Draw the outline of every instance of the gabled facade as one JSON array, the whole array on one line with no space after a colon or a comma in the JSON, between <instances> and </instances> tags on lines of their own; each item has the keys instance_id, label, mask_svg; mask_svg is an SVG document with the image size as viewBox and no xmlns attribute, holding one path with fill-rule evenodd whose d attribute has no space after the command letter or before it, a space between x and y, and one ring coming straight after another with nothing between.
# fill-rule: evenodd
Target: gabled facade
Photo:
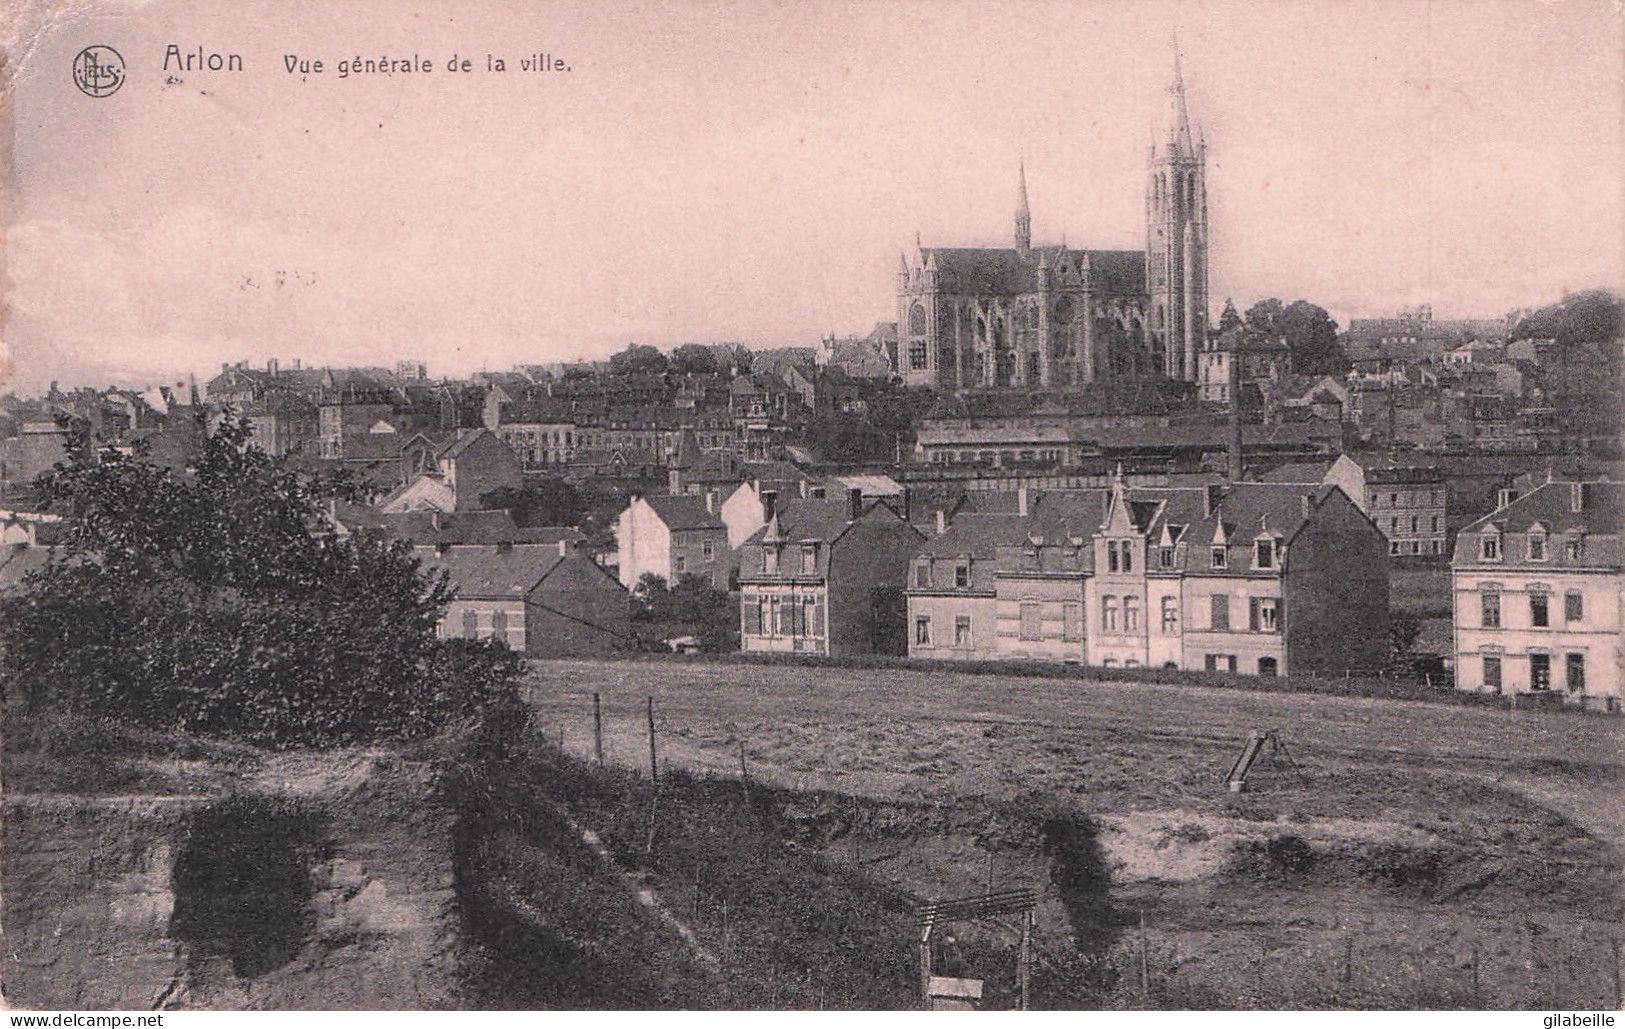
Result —
<instances>
[{"instance_id":1,"label":"gabled facade","mask_svg":"<svg viewBox=\"0 0 1625 1029\"><path fill-rule=\"evenodd\" d=\"M785 504L740 550L741 649L746 652L777 652L836 656L907 653L905 584L909 562L924 536L884 503L866 504L858 490L830 499L796 499Z\"/></svg>"},{"instance_id":2,"label":"gabled facade","mask_svg":"<svg viewBox=\"0 0 1625 1029\"><path fill-rule=\"evenodd\" d=\"M644 574L654 574L671 583L683 575L700 575L719 588L728 588L734 555L729 545L729 530L718 509L718 497L713 491L704 495L658 496L635 495L617 521L617 555L619 579L629 589L633 589Z\"/></svg>"},{"instance_id":3,"label":"gabled facade","mask_svg":"<svg viewBox=\"0 0 1625 1029\"><path fill-rule=\"evenodd\" d=\"M1467 526L1458 534L1452 564L1457 688L1499 693L1558 693L1571 705L1612 710L1620 705L1622 648L1622 505L1625 501L1625 484L1614 482L1548 482Z\"/></svg>"}]
</instances>

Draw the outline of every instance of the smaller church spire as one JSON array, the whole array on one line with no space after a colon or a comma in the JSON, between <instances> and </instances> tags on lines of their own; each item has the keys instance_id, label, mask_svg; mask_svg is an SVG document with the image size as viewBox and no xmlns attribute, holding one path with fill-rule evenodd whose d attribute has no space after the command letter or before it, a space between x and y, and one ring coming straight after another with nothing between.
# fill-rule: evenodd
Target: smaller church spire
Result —
<instances>
[{"instance_id":1,"label":"smaller church spire","mask_svg":"<svg viewBox=\"0 0 1625 1029\"><path fill-rule=\"evenodd\" d=\"M1017 250L1023 254L1029 251L1031 244L1031 220L1024 169L1024 157L1018 160L1018 193L1014 224L1015 245Z\"/></svg>"}]
</instances>

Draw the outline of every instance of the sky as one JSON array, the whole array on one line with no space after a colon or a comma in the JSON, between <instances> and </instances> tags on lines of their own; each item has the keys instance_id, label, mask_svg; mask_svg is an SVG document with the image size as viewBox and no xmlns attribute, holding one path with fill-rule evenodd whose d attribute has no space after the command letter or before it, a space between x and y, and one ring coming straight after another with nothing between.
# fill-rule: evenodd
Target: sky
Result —
<instances>
[{"instance_id":1,"label":"sky","mask_svg":"<svg viewBox=\"0 0 1625 1029\"><path fill-rule=\"evenodd\" d=\"M0 389L201 377L231 360L378 365L420 359L434 376L606 355L634 341L668 347L693 339L798 346L893 319L899 251L924 245L1011 245L1017 161L1025 161L1035 242L1143 249L1146 145L1165 126L1176 33L1192 116L1208 140L1212 303L1305 298L1344 322L1429 302L1439 317L1494 316L1623 279L1625 168L1622 15L1613 0L983 3L964 0L832 2L283 2L253 10L198 0L14 0L0 14L11 105ZM119 51L127 77L114 95L87 97L73 83L74 55L94 43ZM430 72L338 75L342 59L417 56L434 62ZM242 71L164 68L170 47L240 55ZM569 71L521 71L519 60L543 52ZM322 74L289 74L287 57L324 62Z\"/></svg>"}]
</instances>

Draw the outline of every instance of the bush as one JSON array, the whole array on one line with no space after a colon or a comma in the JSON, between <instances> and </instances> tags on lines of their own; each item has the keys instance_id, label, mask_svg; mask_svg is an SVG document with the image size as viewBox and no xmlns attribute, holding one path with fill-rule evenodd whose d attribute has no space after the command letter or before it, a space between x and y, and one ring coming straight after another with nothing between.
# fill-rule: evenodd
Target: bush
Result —
<instances>
[{"instance_id":1,"label":"bush","mask_svg":"<svg viewBox=\"0 0 1625 1029\"><path fill-rule=\"evenodd\" d=\"M303 481L250 443L247 422L227 420L207 441L194 467L183 475L110 449L98 455L80 446L38 484L47 500L73 518L65 552L0 604L8 713L77 712L98 715L157 730L196 732L282 748L418 738L515 701L520 659L498 647L437 640L436 629L448 592L443 580L427 580L406 546L367 535L338 538L316 502L347 488L342 483Z\"/></svg>"}]
</instances>

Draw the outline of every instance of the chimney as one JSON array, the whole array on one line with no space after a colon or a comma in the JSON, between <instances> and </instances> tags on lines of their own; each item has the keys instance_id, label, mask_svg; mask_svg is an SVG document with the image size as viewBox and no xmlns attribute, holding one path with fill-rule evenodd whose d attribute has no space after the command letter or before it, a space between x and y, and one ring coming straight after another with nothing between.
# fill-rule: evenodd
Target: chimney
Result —
<instances>
[{"instance_id":1,"label":"chimney","mask_svg":"<svg viewBox=\"0 0 1625 1029\"><path fill-rule=\"evenodd\" d=\"M1570 484L1570 504L1571 512L1576 513L1581 513L1584 509L1583 482L1576 481Z\"/></svg>"},{"instance_id":2,"label":"chimney","mask_svg":"<svg viewBox=\"0 0 1625 1029\"><path fill-rule=\"evenodd\" d=\"M809 492L809 483L807 479L803 478L799 480L799 490L802 499L807 499Z\"/></svg>"},{"instance_id":3,"label":"chimney","mask_svg":"<svg viewBox=\"0 0 1625 1029\"><path fill-rule=\"evenodd\" d=\"M560 558L566 558L570 556L570 541L566 538L561 538L558 542L558 550Z\"/></svg>"},{"instance_id":4,"label":"chimney","mask_svg":"<svg viewBox=\"0 0 1625 1029\"><path fill-rule=\"evenodd\" d=\"M1024 485L1019 487L1017 492L1018 506L1018 514L1023 517L1029 516L1029 493L1027 487Z\"/></svg>"},{"instance_id":5,"label":"chimney","mask_svg":"<svg viewBox=\"0 0 1625 1029\"><path fill-rule=\"evenodd\" d=\"M222 374L231 371L231 366L229 362L223 362L221 366Z\"/></svg>"},{"instance_id":6,"label":"chimney","mask_svg":"<svg viewBox=\"0 0 1625 1029\"><path fill-rule=\"evenodd\" d=\"M301 370L301 359L296 357L293 361L293 370Z\"/></svg>"},{"instance_id":7,"label":"chimney","mask_svg":"<svg viewBox=\"0 0 1625 1029\"><path fill-rule=\"evenodd\" d=\"M1311 516L1312 494L1304 494L1301 496L1302 514L1303 518L1306 520Z\"/></svg>"},{"instance_id":8,"label":"chimney","mask_svg":"<svg viewBox=\"0 0 1625 1029\"><path fill-rule=\"evenodd\" d=\"M704 493L705 504L707 512L711 514L715 514L716 502L716 494L714 490L706 490Z\"/></svg>"},{"instance_id":9,"label":"chimney","mask_svg":"<svg viewBox=\"0 0 1625 1029\"><path fill-rule=\"evenodd\" d=\"M863 497L861 488L850 488L846 491L847 497L847 521L852 522L858 520L861 516L863 508Z\"/></svg>"},{"instance_id":10,"label":"chimney","mask_svg":"<svg viewBox=\"0 0 1625 1029\"><path fill-rule=\"evenodd\" d=\"M945 511L939 508L935 510L935 529L936 535L941 535L945 534L947 526Z\"/></svg>"},{"instance_id":11,"label":"chimney","mask_svg":"<svg viewBox=\"0 0 1625 1029\"><path fill-rule=\"evenodd\" d=\"M270 376L274 377L278 375L279 369L279 360L273 357L267 360L267 371Z\"/></svg>"},{"instance_id":12,"label":"chimney","mask_svg":"<svg viewBox=\"0 0 1625 1029\"><path fill-rule=\"evenodd\" d=\"M433 530L438 531L442 530L442 519L440 510L431 510L431 526Z\"/></svg>"},{"instance_id":13,"label":"chimney","mask_svg":"<svg viewBox=\"0 0 1625 1029\"><path fill-rule=\"evenodd\" d=\"M777 493L776 489L761 490L759 495L762 511L762 519L764 523L771 521L776 513Z\"/></svg>"},{"instance_id":14,"label":"chimney","mask_svg":"<svg viewBox=\"0 0 1625 1029\"><path fill-rule=\"evenodd\" d=\"M1212 516L1213 512L1222 496L1222 487L1215 484L1209 484L1204 488L1203 505L1203 515L1204 519Z\"/></svg>"}]
</instances>

